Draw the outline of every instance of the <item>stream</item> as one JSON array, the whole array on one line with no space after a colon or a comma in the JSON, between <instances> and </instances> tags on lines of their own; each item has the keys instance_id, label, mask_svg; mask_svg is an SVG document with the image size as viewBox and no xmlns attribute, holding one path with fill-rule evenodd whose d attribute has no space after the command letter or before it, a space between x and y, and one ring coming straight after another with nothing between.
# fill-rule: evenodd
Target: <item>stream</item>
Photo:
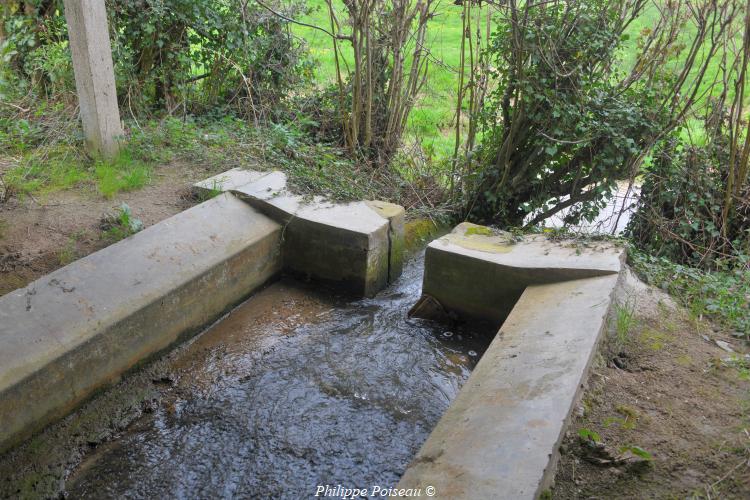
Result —
<instances>
[{"instance_id":1,"label":"stream","mask_svg":"<svg viewBox=\"0 0 750 500\"><path fill-rule=\"evenodd\" d=\"M168 388L163 399L113 440L93 449L67 479L65 489L70 498L297 498L314 496L318 485L365 487L394 485L458 392L491 339L486 333L446 327L406 317L421 292L423 254L407 263L402 277L373 299L353 300L317 285L285 278L265 288L179 351L158 383Z\"/></svg>"}]
</instances>

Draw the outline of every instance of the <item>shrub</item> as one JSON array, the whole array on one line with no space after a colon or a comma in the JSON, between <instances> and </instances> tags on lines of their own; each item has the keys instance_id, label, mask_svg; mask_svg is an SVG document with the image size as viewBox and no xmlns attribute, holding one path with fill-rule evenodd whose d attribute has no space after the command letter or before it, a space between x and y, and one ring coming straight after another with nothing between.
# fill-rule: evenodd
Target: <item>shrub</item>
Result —
<instances>
[{"instance_id":1,"label":"shrub","mask_svg":"<svg viewBox=\"0 0 750 500\"><path fill-rule=\"evenodd\" d=\"M191 113L204 113L217 106L228 108L257 122L270 118L282 111L281 104L297 85L311 76L311 64L307 61L303 44L288 31L286 21L262 8L256 3L237 0L106 0L118 92L122 107L138 114L156 111ZM18 5L14 2L4 6L3 35L0 39L0 56L21 80L50 99L75 91L62 0L39 0ZM299 13L304 2L293 0L286 4L290 13ZM0 74L0 84L9 76Z\"/></svg>"},{"instance_id":2,"label":"shrub","mask_svg":"<svg viewBox=\"0 0 750 500\"><path fill-rule=\"evenodd\" d=\"M693 267L676 264L665 258L652 256L632 249L629 253L629 259L635 270L647 283L659 287L673 295L697 317L705 316L735 330L737 335L750 341L750 314L747 307L750 302L750 269L739 266L730 271L707 272Z\"/></svg>"},{"instance_id":3,"label":"shrub","mask_svg":"<svg viewBox=\"0 0 750 500\"><path fill-rule=\"evenodd\" d=\"M725 232L722 231L723 211L725 200L726 181L728 174L729 153L725 138L713 136L705 145L694 144L676 135L662 142L653 155L652 161L644 169L642 187L637 209L628 226L627 232L640 249L658 256L663 256L675 262L708 269L720 269L740 265L739 256L750 254L750 192L746 189L745 195L737 199Z\"/></svg>"},{"instance_id":4,"label":"shrub","mask_svg":"<svg viewBox=\"0 0 750 500\"><path fill-rule=\"evenodd\" d=\"M490 73L492 91L487 97L480 117L481 137L478 148L467 152L460 186L465 215L481 222L515 226L522 224L529 213L533 224L569 207L568 223L583 218L591 221L612 194L617 180L634 176L651 147L685 120L686 113L693 108L710 64L739 11L732 0L713 2L670 2L657 11L651 26L640 33L634 54L636 63L623 71L622 54L628 25L640 17L647 2L617 2L610 0L571 2L555 0L542 2L502 3L488 51L495 70ZM696 29L682 34L682 30L688 23Z\"/></svg>"},{"instance_id":5,"label":"shrub","mask_svg":"<svg viewBox=\"0 0 750 500\"><path fill-rule=\"evenodd\" d=\"M283 100L297 84L311 76L311 68L300 41L289 34L286 21L262 8L257 3L235 0L110 0L107 5L113 27L114 50L118 56L119 92L121 99L143 106L171 111L181 109L200 114L216 106L226 105L257 122L272 117ZM289 4L290 15L302 11L302 3L295 0Z\"/></svg>"}]
</instances>

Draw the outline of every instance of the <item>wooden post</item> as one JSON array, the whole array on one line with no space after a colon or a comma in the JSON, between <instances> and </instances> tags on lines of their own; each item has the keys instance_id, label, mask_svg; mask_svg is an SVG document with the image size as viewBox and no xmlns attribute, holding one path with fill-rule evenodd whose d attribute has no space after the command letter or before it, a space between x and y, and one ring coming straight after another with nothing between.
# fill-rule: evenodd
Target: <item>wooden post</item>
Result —
<instances>
[{"instance_id":1,"label":"wooden post","mask_svg":"<svg viewBox=\"0 0 750 500\"><path fill-rule=\"evenodd\" d=\"M105 4L104 0L64 0L65 15L67 23L81 117L87 146L91 152L110 158L116 155L119 148L118 137L123 134L118 107Z\"/></svg>"}]
</instances>

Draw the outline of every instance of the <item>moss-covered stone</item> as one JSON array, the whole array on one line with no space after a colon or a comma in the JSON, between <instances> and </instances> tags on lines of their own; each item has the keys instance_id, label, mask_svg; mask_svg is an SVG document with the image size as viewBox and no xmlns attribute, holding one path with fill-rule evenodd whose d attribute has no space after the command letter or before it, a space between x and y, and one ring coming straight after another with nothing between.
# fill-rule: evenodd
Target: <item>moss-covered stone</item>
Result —
<instances>
[{"instance_id":1,"label":"moss-covered stone","mask_svg":"<svg viewBox=\"0 0 750 500\"><path fill-rule=\"evenodd\" d=\"M475 235L490 236L494 235L493 231L489 228L484 226L480 226L476 225L477 226L471 226L466 229L464 234L467 236Z\"/></svg>"},{"instance_id":2,"label":"moss-covered stone","mask_svg":"<svg viewBox=\"0 0 750 500\"><path fill-rule=\"evenodd\" d=\"M451 242L467 249L476 250L493 253L507 253L511 251L515 242L511 234L503 231L495 231L488 227L465 222L457 226L454 231L445 237Z\"/></svg>"},{"instance_id":3,"label":"moss-covered stone","mask_svg":"<svg viewBox=\"0 0 750 500\"><path fill-rule=\"evenodd\" d=\"M413 253L422 248L427 243L440 235L445 233L448 229L447 227L439 226L435 224L431 219L421 218L408 221L405 223L404 238L404 248L407 253Z\"/></svg>"}]
</instances>

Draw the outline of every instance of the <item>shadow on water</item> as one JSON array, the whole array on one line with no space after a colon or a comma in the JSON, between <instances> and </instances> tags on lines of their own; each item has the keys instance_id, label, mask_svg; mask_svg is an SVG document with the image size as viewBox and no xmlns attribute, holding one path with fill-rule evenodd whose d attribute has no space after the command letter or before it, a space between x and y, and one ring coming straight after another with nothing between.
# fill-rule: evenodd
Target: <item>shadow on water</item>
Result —
<instances>
[{"instance_id":1,"label":"shadow on water","mask_svg":"<svg viewBox=\"0 0 750 500\"><path fill-rule=\"evenodd\" d=\"M421 292L422 256L408 263L401 279L374 298L353 301L286 278L263 290L185 348L176 358L164 378L153 382L170 386L162 403L127 429L119 438L94 450L68 480L65 488L70 497L163 497L174 498L259 497L294 498L314 496L316 485L339 484L357 487L393 486L469 375L490 340L487 334L435 325L406 317Z\"/></svg>"}]
</instances>

